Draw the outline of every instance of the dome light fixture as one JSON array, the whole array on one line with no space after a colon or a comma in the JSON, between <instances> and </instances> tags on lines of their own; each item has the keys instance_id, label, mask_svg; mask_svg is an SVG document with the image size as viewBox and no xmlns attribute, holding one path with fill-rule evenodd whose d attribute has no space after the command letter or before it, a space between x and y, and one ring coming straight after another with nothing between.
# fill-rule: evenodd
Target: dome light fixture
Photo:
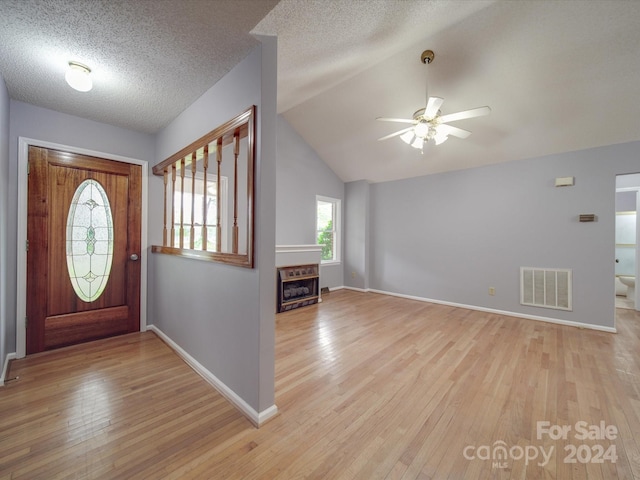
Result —
<instances>
[{"instance_id":1,"label":"dome light fixture","mask_svg":"<svg viewBox=\"0 0 640 480\"><path fill-rule=\"evenodd\" d=\"M89 92L92 88L92 81L90 76L91 70L87 66L77 62L69 61L69 67L65 75L66 82L74 89L81 92Z\"/></svg>"}]
</instances>

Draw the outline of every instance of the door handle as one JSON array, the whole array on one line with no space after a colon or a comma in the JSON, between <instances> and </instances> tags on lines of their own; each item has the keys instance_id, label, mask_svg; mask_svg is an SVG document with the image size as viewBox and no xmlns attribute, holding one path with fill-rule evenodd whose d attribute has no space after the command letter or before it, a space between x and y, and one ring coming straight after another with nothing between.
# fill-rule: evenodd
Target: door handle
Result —
<instances>
[{"instance_id":1,"label":"door handle","mask_svg":"<svg viewBox=\"0 0 640 480\"><path fill-rule=\"evenodd\" d=\"M130 255L130 259L133 261L136 261L140 258L139 257L138 255L134 253L135 254Z\"/></svg>"}]
</instances>

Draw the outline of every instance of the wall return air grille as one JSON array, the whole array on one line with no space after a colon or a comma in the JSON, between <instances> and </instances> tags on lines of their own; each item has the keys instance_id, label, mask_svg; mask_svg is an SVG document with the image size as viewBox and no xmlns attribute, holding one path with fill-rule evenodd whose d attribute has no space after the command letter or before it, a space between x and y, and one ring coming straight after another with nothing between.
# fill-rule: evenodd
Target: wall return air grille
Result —
<instances>
[{"instance_id":1,"label":"wall return air grille","mask_svg":"<svg viewBox=\"0 0 640 480\"><path fill-rule=\"evenodd\" d=\"M568 269L549 269L541 268L521 267L520 283L521 297L520 304L563 310L572 310L572 271Z\"/></svg>"}]
</instances>

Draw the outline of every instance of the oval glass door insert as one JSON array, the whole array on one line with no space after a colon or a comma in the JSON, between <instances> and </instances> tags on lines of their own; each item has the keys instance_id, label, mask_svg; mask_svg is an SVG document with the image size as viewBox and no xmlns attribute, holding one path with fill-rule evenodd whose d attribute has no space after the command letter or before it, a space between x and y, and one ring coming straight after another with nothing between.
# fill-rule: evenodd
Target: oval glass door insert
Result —
<instances>
[{"instance_id":1,"label":"oval glass door insert","mask_svg":"<svg viewBox=\"0 0 640 480\"><path fill-rule=\"evenodd\" d=\"M112 265L113 251L113 222L111 209L107 195L101 184L95 180L89 179L82 182L75 191L68 213L66 233L66 252L68 272L74 291L80 299L86 302L93 302L103 293L108 281Z\"/></svg>"}]
</instances>

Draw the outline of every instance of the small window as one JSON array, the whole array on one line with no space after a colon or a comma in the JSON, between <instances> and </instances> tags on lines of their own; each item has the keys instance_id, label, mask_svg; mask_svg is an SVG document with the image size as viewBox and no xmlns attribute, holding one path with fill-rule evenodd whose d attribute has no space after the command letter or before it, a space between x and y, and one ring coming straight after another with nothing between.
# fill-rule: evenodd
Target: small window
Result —
<instances>
[{"instance_id":1,"label":"small window","mask_svg":"<svg viewBox=\"0 0 640 480\"><path fill-rule=\"evenodd\" d=\"M340 256L340 200L332 198L316 196L316 232L317 244L323 245L321 263L338 263L341 261Z\"/></svg>"}]
</instances>

